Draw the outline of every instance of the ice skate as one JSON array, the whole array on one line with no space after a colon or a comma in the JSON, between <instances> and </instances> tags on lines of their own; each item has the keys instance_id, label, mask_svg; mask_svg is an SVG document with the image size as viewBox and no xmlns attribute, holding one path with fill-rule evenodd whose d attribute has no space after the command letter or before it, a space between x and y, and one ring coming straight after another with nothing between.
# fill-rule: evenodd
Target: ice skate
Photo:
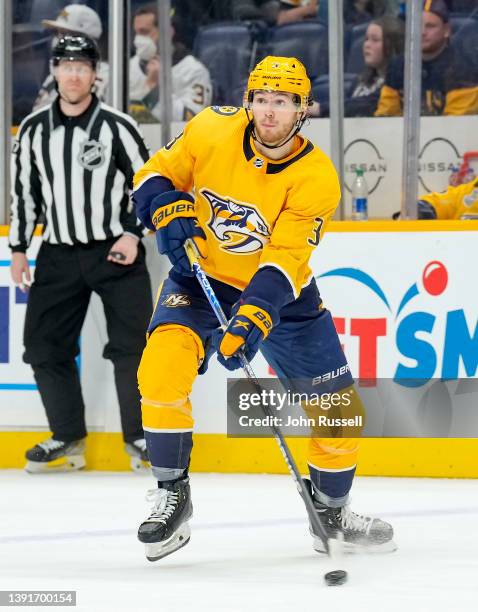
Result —
<instances>
[{"instance_id":1,"label":"ice skate","mask_svg":"<svg viewBox=\"0 0 478 612\"><path fill-rule=\"evenodd\" d=\"M85 467L86 463L84 455L85 447L85 443L84 439L68 442L57 440L53 438L49 438L28 450L25 455L27 460L25 470L30 473L62 472L79 470Z\"/></svg>"},{"instance_id":2,"label":"ice skate","mask_svg":"<svg viewBox=\"0 0 478 612\"><path fill-rule=\"evenodd\" d=\"M352 511L348 505L338 508L331 508L321 503L312 496L314 504L322 524L329 538L342 540L341 549L347 553L383 553L395 551L397 547L393 539L393 529L391 525L377 518L360 515ZM318 552L325 552L323 541L311 531L313 538L313 548ZM310 492L312 488L310 480L303 478Z\"/></svg>"},{"instance_id":3,"label":"ice skate","mask_svg":"<svg viewBox=\"0 0 478 612\"><path fill-rule=\"evenodd\" d=\"M188 477L178 480L158 483L158 488L148 491L147 500L153 502L151 514L140 526L138 532L138 539L145 544L146 556L149 561L156 561L186 545L190 538L190 530L188 522L192 515L192 505Z\"/></svg>"},{"instance_id":4,"label":"ice skate","mask_svg":"<svg viewBox=\"0 0 478 612\"><path fill-rule=\"evenodd\" d=\"M125 443L125 449L128 455L130 455L130 465L132 470L136 472L141 472L147 469L149 470L151 466L150 465L149 458L147 452L146 440L142 438L130 443Z\"/></svg>"}]
</instances>

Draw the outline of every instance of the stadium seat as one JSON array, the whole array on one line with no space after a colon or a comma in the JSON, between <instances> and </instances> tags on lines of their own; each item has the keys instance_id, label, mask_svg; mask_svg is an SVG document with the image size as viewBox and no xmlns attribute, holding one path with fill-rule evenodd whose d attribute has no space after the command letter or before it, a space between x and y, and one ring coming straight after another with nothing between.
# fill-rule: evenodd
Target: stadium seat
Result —
<instances>
[{"instance_id":1,"label":"stadium seat","mask_svg":"<svg viewBox=\"0 0 478 612\"><path fill-rule=\"evenodd\" d=\"M360 74L364 68L363 45L367 28L369 24L365 23L359 25L353 26L350 31L350 36L349 47L345 63L345 72L347 73Z\"/></svg>"},{"instance_id":2,"label":"stadium seat","mask_svg":"<svg viewBox=\"0 0 478 612\"><path fill-rule=\"evenodd\" d=\"M478 61L478 19L463 16L459 17L455 15L450 18L450 23L452 32L451 41L461 61L469 63L476 68Z\"/></svg>"},{"instance_id":3,"label":"stadium seat","mask_svg":"<svg viewBox=\"0 0 478 612\"><path fill-rule=\"evenodd\" d=\"M478 19L464 15L454 14L450 16L449 23L450 23L452 36L456 35L468 30L469 28L478 27Z\"/></svg>"},{"instance_id":4,"label":"stadium seat","mask_svg":"<svg viewBox=\"0 0 478 612\"><path fill-rule=\"evenodd\" d=\"M194 54L209 70L213 84L214 94L213 104L233 104L233 94L246 79L255 59L255 29L248 23L229 22L203 26L199 28L194 45Z\"/></svg>"},{"instance_id":5,"label":"stadium seat","mask_svg":"<svg viewBox=\"0 0 478 612\"><path fill-rule=\"evenodd\" d=\"M478 4L477 0L453 0L452 5L452 9L453 13L468 14L470 17L473 13L476 16L478 13Z\"/></svg>"},{"instance_id":6,"label":"stadium seat","mask_svg":"<svg viewBox=\"0 0 478 612\"><path fill-rule=\"evenodd\" d=\"M281 56L295 56L303 62L311 79L316 78L328 72L328 39L327 26L316 20L305 21L292 23L270 28L266 45L266 54Z\"/></svg>"},{"instance_id":7,"label":"stadium seat","mask_svg":"<svg viewBox=\"0 0 478 612\"><path fill-rule=\"evenodd\" d=\"M312 94L313 100L319 102L321 106L321 116L328 116L329 112L329 89L330 91L329 75L324 75L312 81ZM351 96L357 82L357 74L350 74L346 73L344 76L344 100Z\"/></svg>"},{"instance_id":8,"label":"stadium seat","mask_svg":"<svg viewBox=\"0 0 478 612\"><path fill-rule=\"evenodd\" d=\"M246 89L247 85L247 79L239 84L232 90L230 100L230 104L234 106L239 106L239 107L243 105L243 101L244 93Z\"/></svg>"},{"instance_id":9,"label":"stadium seat","mask_svg":"<svg viewBox=\"0 0 478 612\"><path fill-rule=\"evenodd\" d=\"M329 94L329 75L324 75L312 81L312 94L313 100L318 102L322 104L327 103L328 106Z\"/></svg>"}]
</instances>

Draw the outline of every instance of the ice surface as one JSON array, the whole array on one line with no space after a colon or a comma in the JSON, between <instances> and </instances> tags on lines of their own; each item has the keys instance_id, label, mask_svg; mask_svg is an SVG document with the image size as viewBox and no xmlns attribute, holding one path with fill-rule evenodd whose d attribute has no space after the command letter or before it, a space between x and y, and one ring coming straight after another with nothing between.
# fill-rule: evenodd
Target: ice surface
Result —
<instances>
[{"instance_id":1,"label":"ice surface","mask_svg":"<svg viewBox=\"0 0 478 612\"><path fill-rule=\"evenodd\" d=\"M399 551L386 555L355 556L333 562L312 550L303 505L289 476L255 475L192 474L191 480L194 510L191 541L185 548L154 564L145 560L143 546L136 540L135 531L150 509L144 499L145 491L155 484L147 474L91 472L64 474L31 475L15 470L0 471L0 590L25 589L77 590L77 611L121 610L170 612L223 611L361 612L390 611L410 612L467 611L478 610L478 482L466 480L383 478L356 478L352 493L352 509L376 515L393 522ZM347 586L325 587L322 574L338 567L350 572Z\"/></svg>"}]
</instances>

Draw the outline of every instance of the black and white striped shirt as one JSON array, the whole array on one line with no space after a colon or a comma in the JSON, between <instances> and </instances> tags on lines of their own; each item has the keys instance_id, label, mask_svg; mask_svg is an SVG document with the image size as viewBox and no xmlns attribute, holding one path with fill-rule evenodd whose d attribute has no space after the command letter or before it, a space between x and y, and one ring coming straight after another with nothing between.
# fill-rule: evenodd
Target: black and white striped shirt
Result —
<instances>
[{"instance_id":1,"label":"black and white striped shirt","mask_svg":"<svg viewBox=\"0 0 478 612\"><path fill-rule=\"evenodd\" d=\"M103 240L129 233L142 237L143 228L137 219L129 197L134 174L150 157L136 123L128 116L106 105L93 96L92 103L80 117L67 117L61 113L57 99L51 105L29 115L21 124L13 147L12 166L12 204L9 240L12 251L25 251L29 244L38 219L43 212L44 229L43 240L51 244L85 244L95 240Z\"/></svg>"}]
</instances>

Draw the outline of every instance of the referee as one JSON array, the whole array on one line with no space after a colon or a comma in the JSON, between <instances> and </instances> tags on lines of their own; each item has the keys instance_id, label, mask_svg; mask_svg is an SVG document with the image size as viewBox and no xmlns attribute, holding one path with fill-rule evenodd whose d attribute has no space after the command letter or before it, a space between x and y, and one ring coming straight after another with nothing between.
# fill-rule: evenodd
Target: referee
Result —
<instances>
[{"instance_id":1,"label":"referee","mask_svg":"<svg viewBox=\"0 0 478 612\"><path fill-rule=\"evenodd\" d=\"M150 156L135 123L128 116L105 105L92 93L99 53L95 43L85 36L63 35L53 48L52 61L58 95L51 105L29 115L21 124L13 149L11 222L9 240L12 253L11 274L14 282L24 290L31 280L26 251L40 215L43 221L43 242L38 254L34 281L29 291L24 333L24 362L31 364L53 436L27 451L27 471L42 471L78 469L84 466L84 439L87 435L81 386L75 359L79 352L79 337L92 292L96 292L102 300L107 323L108 341L102 355L113 362L124 440L134 468L147 459L136 374L145 341L145 334L152 307L150 280L145 264L145 252L141 240L143 230L134 213L129 196L134 174Z\"/></svg>"}]
</instances>

